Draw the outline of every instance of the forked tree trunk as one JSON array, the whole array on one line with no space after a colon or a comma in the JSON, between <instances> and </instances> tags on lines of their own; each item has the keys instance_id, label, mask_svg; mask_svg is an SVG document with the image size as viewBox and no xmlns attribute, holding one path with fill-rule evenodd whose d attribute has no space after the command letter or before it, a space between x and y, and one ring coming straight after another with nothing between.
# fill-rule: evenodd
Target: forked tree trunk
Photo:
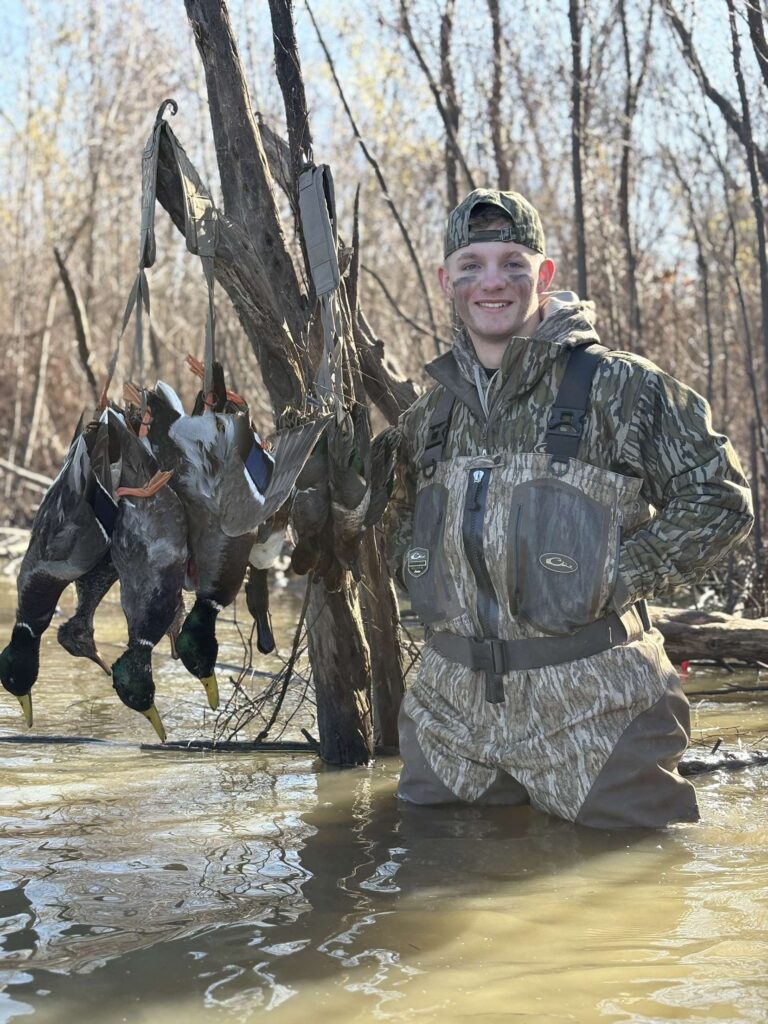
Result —
<instances>
[{"instance_id":1,"label":"forked tree trunk","mask_svg":"<svg viewBox=\"0 0 768 1024\"><path fill-rule=\"evenodd\" d=\"M204 68L226 217L220 219L220 237L215 264L216 276L229 295L261 367L263 378L276 414L288 405L301 408L312 383L307 342L311 312L289 253L274 196L273 181L260 131L253 113L234 35L224 0L184 0ZM321 755L330 764L345 765L367 763L374 749L370 694L371 668L356 588L348 573L339 592L328 593L322 581L312 582L308 617L310 658L316 685ZM181 194L175 164L161 148L157 197L183 232ZM292 31L291 0L278 0L284 24ZM301 81L300 68L295 66L296 77ZM295 40L282 41L295 48Z\"/></svg>"}]
</instances>

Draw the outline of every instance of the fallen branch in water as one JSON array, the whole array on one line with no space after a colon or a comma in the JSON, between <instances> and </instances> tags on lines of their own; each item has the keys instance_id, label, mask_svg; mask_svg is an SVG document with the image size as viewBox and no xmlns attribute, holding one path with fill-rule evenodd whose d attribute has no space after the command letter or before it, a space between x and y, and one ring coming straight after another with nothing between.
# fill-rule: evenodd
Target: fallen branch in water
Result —
<instances>
[{"instance_id":1,"label":"fallen branch in water","mask_svg":"<svg viewBox=\"0 0 768 1024\"><path fill-rule=\"evenodd\" d=\"M652 607L650 611L652 622L663 635L668 656L674 662L709 660L720 662L726 659L732 659L752 664L766 662L768 658L768 618L749 619L720 612L693 609L685 610L663 607Z\"/></svg>"}]
</instances>

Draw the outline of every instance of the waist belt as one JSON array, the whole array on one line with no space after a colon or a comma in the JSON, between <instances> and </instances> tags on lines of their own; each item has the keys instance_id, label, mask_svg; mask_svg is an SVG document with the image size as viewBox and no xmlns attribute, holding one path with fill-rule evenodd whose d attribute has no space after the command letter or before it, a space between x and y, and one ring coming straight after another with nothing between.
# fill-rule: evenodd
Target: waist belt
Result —
<instances>
[{"instance_id":1,"label":"waist belt","mask_svg":"<svg viewBox=\"0 0 768 1024\"><path fill-rule=\"evenodd\" d=\"M643 609L632 607L621 616L612 613L581 628L569 636L551 636L514 640L480 639L443 632L432 633L427 640L427 644L448 659L471 669L486 672L486 699L493 703L504 702L504 695L500 677L511 671L531 669L564 663L588 657L624 643L641 635L646 625L650 626Z\"/></svg>"}]
</instances>

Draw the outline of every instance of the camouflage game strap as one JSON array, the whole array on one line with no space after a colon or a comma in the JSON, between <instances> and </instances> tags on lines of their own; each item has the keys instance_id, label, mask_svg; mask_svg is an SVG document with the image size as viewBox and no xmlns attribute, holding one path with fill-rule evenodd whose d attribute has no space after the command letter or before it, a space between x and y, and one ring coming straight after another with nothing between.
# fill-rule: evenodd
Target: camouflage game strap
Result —
<instances>
[{"instance_id":1,"label":"camouflage game strap","mask_svg":"<svg viewBox=\"0 0 768 1024\"><path fill-rule=\"evenodd\" d=\"M186 249L200 258L208 292L208 310L205 333L205 368L203 390L206 395L212 388L212 367L215 354L214 259L218 237L217 213L212 199L164 116L169 105L174 116L179 108L175 100L167 99L160 106L142 155L142 197L138 273L128 298L120 332L109 366L108 381L112 379L119 354L121 340L135 306L136 310L135 343L131 372L144 379L142 310L150 315L149 287L144 269L153 266L156 257L155 212L159 152L163 133L171 147L179 177L184 207Z\"/></svg>"},{"instance_id":2,"label":"camouflage game strap","mask_svg":"<svg viewBox=\"0 0 768 1024\"><path fill-rule=\"evenodd\" d=\"M333 179L329 166L309 164L299 176L299 207L301 227L305 242L312 281L319 300L324 338L324 351L317 373L316 388L320 398L330 399L335 406L337 418L342 414L343 402L341 367L343 352L343 333L336 295L340 280L337 227Z\"/></svg>"},{"instance_id":3,"label":"camouflage game strap","mask_svg":"<svg viewBox=\"0 0 768 1024\"><path fill-rule=\"evenodd\" d=\"M603 354L609 350L604 346L595 343L573 349L570 353L563 377L554 402L550 410L545 438L546 452L558 461L564 461L576 457L585 424L585 416L593 378Z\"/></svg>"}]
</instances>

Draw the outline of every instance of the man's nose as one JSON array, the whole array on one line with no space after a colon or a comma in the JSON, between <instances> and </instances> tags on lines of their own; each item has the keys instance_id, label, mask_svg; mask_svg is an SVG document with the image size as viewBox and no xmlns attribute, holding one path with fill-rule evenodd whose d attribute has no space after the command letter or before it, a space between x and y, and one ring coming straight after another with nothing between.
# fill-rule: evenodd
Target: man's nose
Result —
<instances>
[{"instance_id":1,"label":"man's nose","mask_svg":"<svg viewBox=\"0 0 768 1024\"><path fill-rule=\"evenodd\" d=\"M488 290L499 290L505 286L506 280L501 272L501 267L490 264L486 266L482 279L482 286Z\"/></svg>"}]
</instances>

